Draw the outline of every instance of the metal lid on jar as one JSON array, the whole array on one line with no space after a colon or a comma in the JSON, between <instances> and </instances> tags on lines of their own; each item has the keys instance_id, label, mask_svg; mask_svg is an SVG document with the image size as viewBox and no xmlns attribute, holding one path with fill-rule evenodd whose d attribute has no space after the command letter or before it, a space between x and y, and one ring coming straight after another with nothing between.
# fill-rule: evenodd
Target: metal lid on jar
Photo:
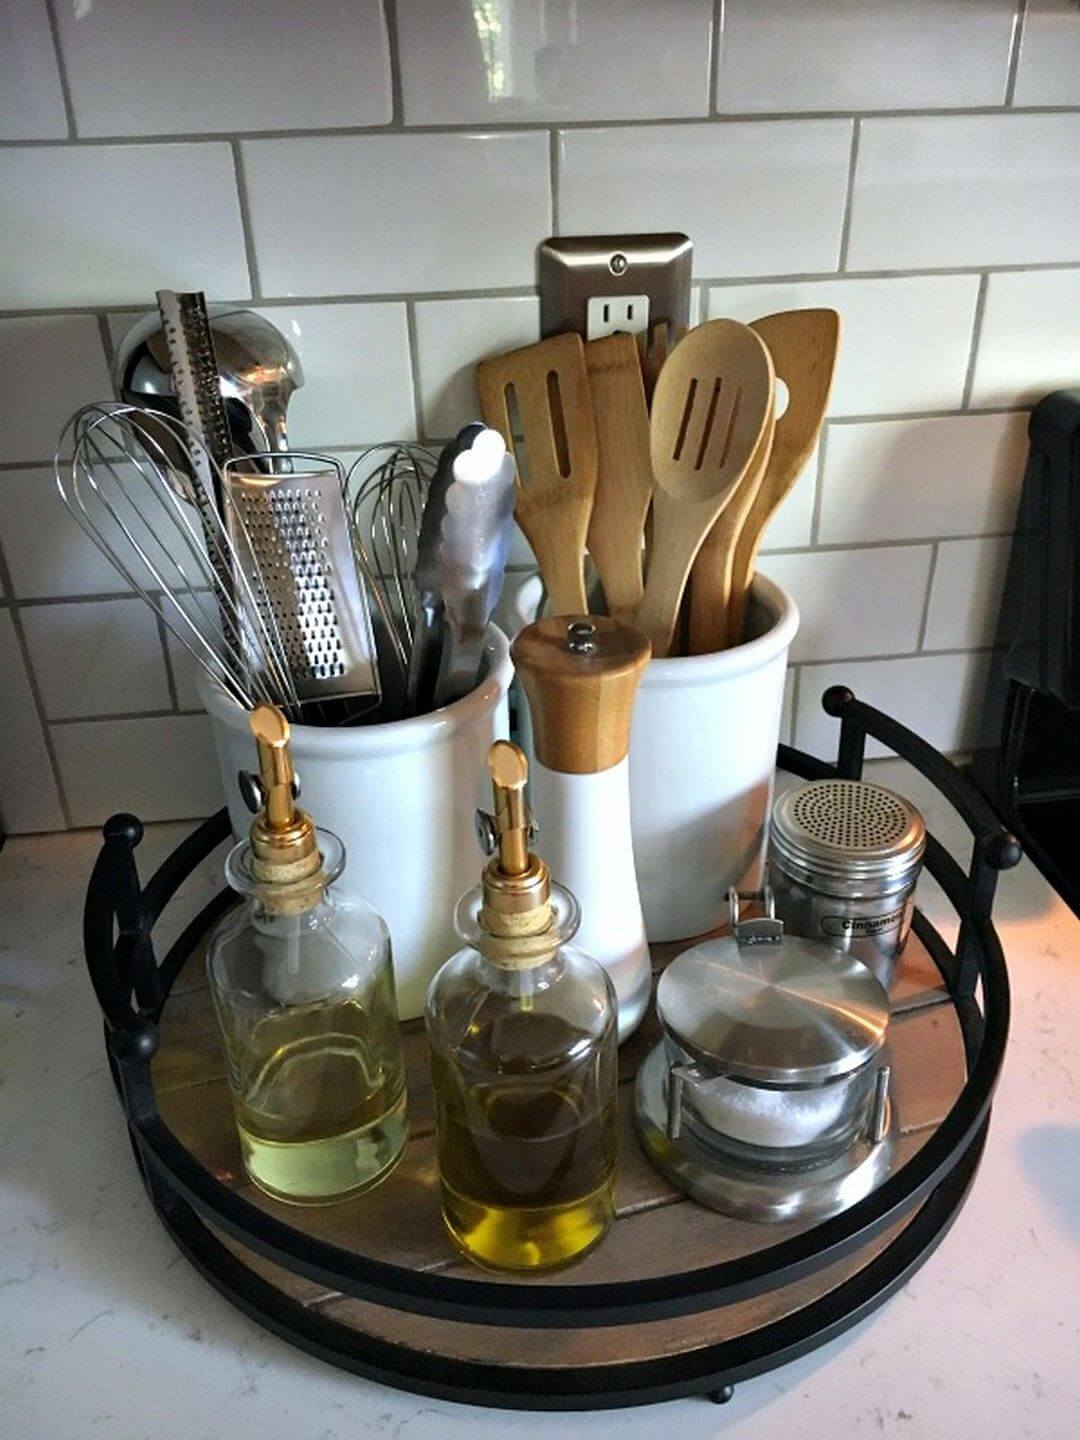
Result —
<instances>
[{"instance_id":1,"label":"metal lid on jar","mask_svg":"<svg viewBox=\"0 0 1080 1440\"><path fill-rule=\"evenodd\" d=\"M773 806L770 837L770 852L783 865L797 867L813 880L830 878L846 881L863 881L878 887L903 882L921 863L926 844L926 825L919 811L903 797L880 785L863 781L824 779L798 786L779 797Z\"/></svg>"},{"instance_id":2,"label":"metal lid on jar","mask_svg":"<svg viewBox=\"0 0 1080 1440\"><path fill-rule=\"evenodd\" d=\"M816 942L784 935L772 943L740 943L731 936L706 941L681 954L662 974L657 991L657 1012L665 1030L677 1044L701 1064L734 1078L785 1086L813 1085L850 1073L869 1061L883 1045L889 1017L888 994L870 970L857 960Z\"/></svg>"}]
</instances>

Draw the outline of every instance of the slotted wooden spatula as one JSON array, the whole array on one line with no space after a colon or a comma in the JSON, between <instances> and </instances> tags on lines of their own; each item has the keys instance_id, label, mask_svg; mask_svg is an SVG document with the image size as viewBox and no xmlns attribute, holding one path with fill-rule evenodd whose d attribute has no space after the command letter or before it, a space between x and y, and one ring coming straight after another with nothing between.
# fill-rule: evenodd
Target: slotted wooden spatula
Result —
<instances>
[{"instance_id":1,"label":"slotted wooden spatula","mask_svg":"<svg viewBox=\"0 0 1080 1440\"><path fill-rule=\"evenodd\" d=\"M654 392L650 432L650 446L653 474L653 544L643 599L633 622L649 636L655 656L668 655L687 577L703 540L738 487L752 461L771 414L774 375L772 361L764 342L751 330L735 320L709 321L689 332L672 353L661 372Z\"/></svg>"},{"instance_id":2,"label":"slotted wooden spatula","mask_svg":"<svg viewBox=\"0 0 1080 1440\"><path fill-rule=\"evenodd\" d=\"M552 615L589 613L582 567L598 472L596 431L582 340L577 334L564 334L478 363L475 374L484 423L497 430L517 462L515 517L534 550L546 586Z\"/></svg>"},{"instance_id":3,"label":"slotted wooden spatula","mask_svg":"<svg viewBox=\"0 0 1080 1440\"><path fill-rule=\"evenodd\" d=\"M642 534L652 495L649 420L636 337L620 332L585 344L584 351L595 417L598 452L598 465L595 499L588 531L588 548L601 579L610 614L618 618L630 613L642 598Z\"/></svg>"},{"instance_id":4,"label":"slotted wooden spatula","mask_svg":"<svg viewBox=\"0 0 1080 1440\"><path fill-rule=\"evenodd\" d=\"M789 398L787 408L776 422L772 451L760 485L738 537L733 561L727 644L732 645L741 641L750 586L755 572L758 551L765 528L797 480L817 442L826 412L836 366L840 333L840 317L835 310L821 308L776 313L753 321L751 326L767 345L773 360L776 376L785 382Z\"/></svg>"}]
</instances>

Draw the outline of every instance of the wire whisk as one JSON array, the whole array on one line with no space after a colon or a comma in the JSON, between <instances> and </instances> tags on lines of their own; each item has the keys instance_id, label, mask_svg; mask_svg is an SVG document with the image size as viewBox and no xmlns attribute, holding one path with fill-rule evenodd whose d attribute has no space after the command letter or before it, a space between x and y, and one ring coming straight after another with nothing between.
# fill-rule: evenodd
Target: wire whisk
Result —
<instances>
[{"instance_id":1,"label":"wire whisk","mask_svg":"<svg viewBox=\"0 0 1080 1440\"><path fill-rule=\"evenodd\" d=\"M53 466L61 499L82 529L206 674L245 710L262 701L278 704L294 720L301 719L301 703L274 608L266 605L261 576L241 561L213 495L202 493L200 476L219 474L206 446L179 421L162 412L124 404L100 403L84 406L68 422L61 434ZM70 459L64 458L65 440L71 443Z\"/></svg>"},{"instance_id":2,"label":"wire whisk","mask_svg":"<svg viewBox=\"0 0 1080 1440\"><path fill-rule=\"evenodd\" d=\"M347 504L351 516L355 545L362 551L377 603L402 674L406 674L415 638L420 600L416 582L417 545L429 485L436 468L437 454L426 447L406 442L384 442L365 449L350 468L346 483ZM363 475L372 459L386 451L385 457L369 474Z\"/></svg>"}]
</instances>

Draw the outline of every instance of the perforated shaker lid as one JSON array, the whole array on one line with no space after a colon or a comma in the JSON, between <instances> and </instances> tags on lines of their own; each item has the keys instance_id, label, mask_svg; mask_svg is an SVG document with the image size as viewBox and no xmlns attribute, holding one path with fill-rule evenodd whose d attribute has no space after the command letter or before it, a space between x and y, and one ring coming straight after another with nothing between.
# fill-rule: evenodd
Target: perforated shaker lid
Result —
<instances>
[{"instance_id":1,"label":"perforated shaker lid","mask_svg":"<svg viewBox=\"0 0 1080 1440\"><path fill-rule=\"evenodd\" d=\"M779 859L818 876L851 880L883 881L902 880L920 865L926 844L926 827L922 816L910 802L889 789L870 782L826 778L799 786L779 797L773 806L770 845Z\"/></svg>"}]
</instances>

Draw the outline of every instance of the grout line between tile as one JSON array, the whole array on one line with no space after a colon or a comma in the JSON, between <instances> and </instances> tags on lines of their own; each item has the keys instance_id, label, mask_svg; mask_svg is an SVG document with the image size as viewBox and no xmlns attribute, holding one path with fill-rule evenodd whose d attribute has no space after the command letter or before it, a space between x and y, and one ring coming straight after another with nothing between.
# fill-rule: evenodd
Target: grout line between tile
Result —
<instances>
[{"instance_id":1,"label":"grout line between tile","mask_svg":"<svg viewBox=\"0 0 1080 1440\"><path fill-rule=\"evenodd\" d=\"M851 665L932 658L946 658L952 656L964 656L993 653L996 647L992 645L984 645L889 653L836 656L825 658L804 659L799 662L802 669L822 668L841 664Z\"/></svg>"},{"instance_id":2,"label":"grout line between tile","mask_svg":"<svg viewBox=\"0 0 1080 1440\"><path fill-rule=\"evenodd\" d=\"M110 375L113 373L115 362L115 353L106 312L100 312L97 317L99 333L107 365Z\"/></svg>"},{"instance_id":3,"label":"grout line between tile","mask_svg":"<svg viewBox=\"0 0 1080 1440\"><path fill-rule=\"evenodd\" d=\"M410 300L405 303L407 338L410 362L410 372L414 403L414 420L418 439L426 434L422 397L420 374L420 360L415 302Z\"/></svg>"},{"instance_id":4,"label":"grout line between tile","mask_svg":"<svg viewBox=\"0 0 1080 1440\"><path fill-rule=\"evenodd\" d=\"M55 7L56 0L45 0L45 8L51 34L68 130L68 141L78 139L77 126L73 100Z\"/></svg>"},{"instance_id":5,"label":"grout line between tile","mask_svg":"<svg viewBox=\"0 0 1080 1440\"><path fill-rule=\"evenodd\" d=\"M558 151L559 147L559 136L557 128L552 128L549 134L549 177L551 234L556 235L560 234L559 203L559 193L558 189L559 169Z\"/></svg>"},{"instance_id":6,"label":"grout line between tile","mask_svg":"<svg viewBox=\"0 0 1080 1440\"><path fill-rule=\"evenodd\" d=\"M710 47L708 71L708 113L710 118L716 117L721 113L719 103L721 52L724 23L724 0L714 0L710 40Z\"/></svg>"},{"instance_id":7,"label":"grout line between tile","mask_svg":"<svg viewBox=\"0 0 1080 1440\"><path fill-rule=\"evenodd\" d=\"M731 276L694 276L693 283L704 289L806 284L818 282L963 277L1013 273L1066 272L1080 270L1080 260L1025 263L1006 263L896 269L798 272ZM412 299L427 301L526 297L539 294L535 283L497 287L466 287L450 289L257 296L259 305L265 307L397 303ZM0 307L0 320L23 320L56 316L99 315L104 306L100 300L92 305L60 304L48 306ZM109 314L138 316L146 312L146 302L120 301L103 303ZM250 304L252 296L218 296L222 303Z\"/></svg>"},{"instance_id":8,"label":"grout line between tile","mask_svg":"<svg viewBox=\"0 0 1080 1440\"><path fill-rule=\"evenodd\" d=\"M1025 106L1010 110L1003 104L990 106L771 111L765 112L742 111L663 117L632 117L579 120L552 118L517 121L490 120L396 125L387 123L283 129L227 129L218 131L170 132L74 136L62 141L54 138L14 139L3 142L3 148L17 149L48 148L83 148L96 145L168 145L226 143L234 139L262 141L377 137L381 135L478 134L490 135L543 132L553 124L563 131L618 129L680 128L689 126L800 123L831 120L990 118L1008 116L1047 116L1080 114L1080 104Z\"/></svg>"},{"instance_id":9,"label":"grout line between tile","mask_svg":"<svg viewBox=\"0 0 1080 1440\"><path fill-rule=\"evenodd\" d=\"M250 298L261 299L261 288L253 228L250 212L246 176L241 144L239 140L232 140L231 145L235 180L249 280Z\"/></svg>"},{"instance_id":10,"label":"grout line between tile","mask_svg":"<svg viewBox=\"0 0 1080 1440\"><path fill-rule=\"evenodd\" d=\"M976 368L988 287L988 274L983 274L980 279L973 318L971 346L961 398L961 410L965 412L969 410Z\"/></svg>"},{"instance_id":11,"label":"grout line between tile","mask_svg":"<svg viewBox=\"0 0 1080 1440\"><path fill-rule=\"evenodd\" d=\"M1028 0L1019 0L1015 17L1011 40L1010 53L1004 102L1005 107L1010 110L1014 108L1014 99L1025 26L1028 10Z\"/></svg>"},{"instance_id":12,"label":"grout line between tile","mask_svg":"<svg viewBox=\"0 0 1080 1440\"><path fill-rule=\"evenodd\" d=\"M19 601L15 598L10 574L2 546L0 544L0 588L8 598L5 608L9 614L35 711L43 744L52 773L61 815L66 829L70 830L73 824L72 813L62 775L50 733L42 698L24 630L21 622Z\"/></svg>"},{"instance_id":13,"label":"grout line between tile","mask_svg":"<svg viewBox=\"0 0 1080 1440\"><path fill-rule=\"evenodd\" d=\"M397 19L397 0L384 0L382 5L387 41L387 54L391 96L391 117L388 128L399 130L404 126L404 109L400 59L400 46Z\"/></svg>"},{"instance_id":14,"label":"grout line between tile","mask_svg":"<svg viewBox=\"0 0 1080 1440\"><path fill-rule=\"evenodd\" d=\"M179 705L178 694L168 640L166 627L162 616L155 611L154 616L163 658L171 707L174 712L179 712Z\"/></svg>"},{"instance_id":15,"label":"grout line between tile","mask_svg":"<svg viewBox=\"0 0 1080 1440\"><path fill-rule=\"evenodd\" d=\"M923 654L928 624L933 590L940 549L939 543L934 543L931 548L931 554L927 577L926 588L916 643L916 649Z\"/></svg>"},{"instance_id":16,"label":"grout line between tile","mask_svg":"<svg viewBox=\"0 0 1080 1440\"><path fill-rule=\"evenodd\" d=\"M814 491L811 520L810 545L816 549L818 545L824 486L824 462L828 439L829 424L822 428L818 444L817 465L814 481Z\"/></svg>"},{"instance_id":17,"label":"grout line between tile","mask_svg":"<svg viewBox=\"0 0 1080 1440\"><path fill-rule=\"evenodd\" d=\"M837 268L838 272L845 272L850 242L854 194L861 131L860 120L856 117L853 124L845 202Z\"/></svg>"},{"instance_id":18,"label":"grout line between tile","mask_svg":"<svg viewBox=\"0 0 1080 1440\"><path fill-rule=\"evenodd\" d=\"M948 541L978 540L1012 538L1014 532L1010 530L941 534L919 537L905 536L830 542L815 541L805 546L778 546L761 550L762 556L772 556L837 553L895 548L916 548Z\"/></svg>"},{"instance_id":19,"label":"grout line between tile","mask_svg":"<svg viewBox=\"0 0 1080 1440\"><path fill-rule=\"evenodd\" d=\"M164 709L67 716L59 716L48 720L48 725L53 728L75 725L113 723L122 721L185 718L204 715L206 711L199 709L183 709L178 706L174 709Z\"/></svg>"},{"instance_id":20,"label":"grout line between tile","mask_svg":"<svg viewBox=\"0 0 1080 1440\"><path fill-rule=\"evenodd\" d=\"M794 746L796 742L796 738L801 684L801 665L797 664L792 667L793 671L792 684L792 700L788 743Z\"/></svg>"}]
</instances>

